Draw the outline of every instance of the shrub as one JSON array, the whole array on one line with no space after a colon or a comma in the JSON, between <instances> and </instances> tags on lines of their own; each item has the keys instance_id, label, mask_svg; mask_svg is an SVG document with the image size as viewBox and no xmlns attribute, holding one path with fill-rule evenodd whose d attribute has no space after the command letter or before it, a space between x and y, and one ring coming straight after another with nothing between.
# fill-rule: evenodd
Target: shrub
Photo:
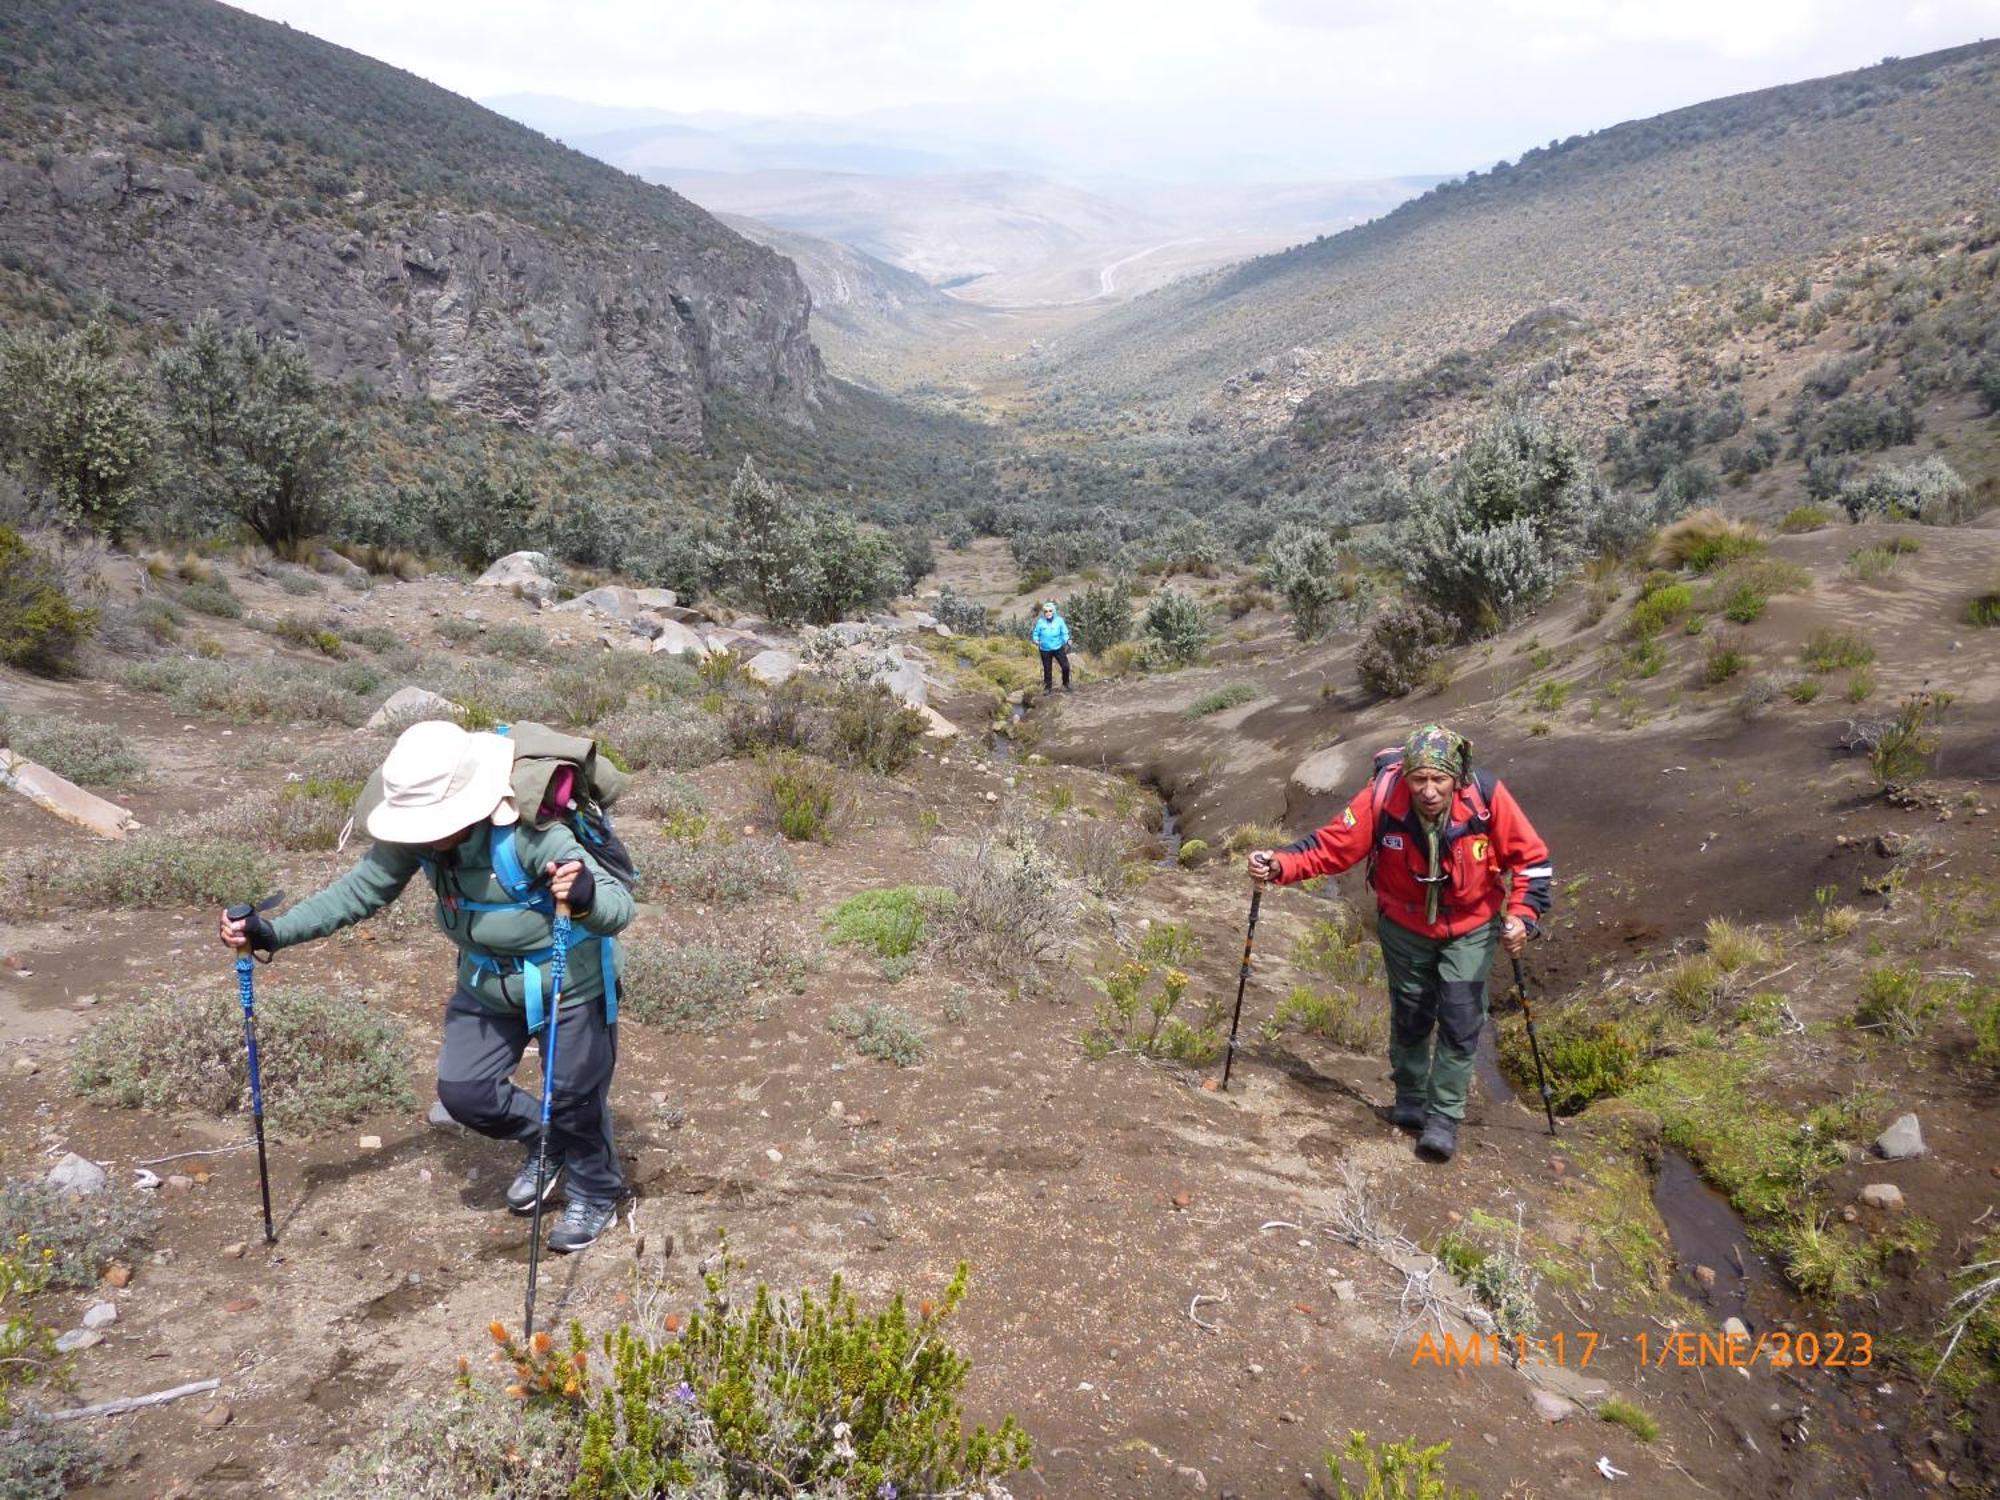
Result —
<instances>
[{"instance_id":1,"label":"shrub","mask_svg":"<svg viewBox=\"0 0 2000 1500\"><path fill-rule=\"evenodd\" d=\"M1813 531L1825 527L1832 519L1832 512L1824 506L1809 503L1794 507L1780 520L1778 529L1784 534L1795 534Z\"/></svg>"},{"instance_id":2,"label":"shrub","mask_svg":"<svg viewBox=\"0 0 2000 1500\"><path fill-rule=\"evenodd\" d=\"M1900 562L1902 554L1894 549L1879 546L1854 550L1849 556L1845 565L1846 570L1859 581L1872 582L1893 572Z\"/></svg>"},{"instance_id":3,"label":"shrub","mask_svg":"<svg viewBox=\"0 0 2000 1500\"><path fill-rule=\"evenodd\" d=\"M2000 987L1988 984L1968 987L1958 1000L1960 1013L1973 1034L1972 1061L1982 1065L2000 1067Z\"/></svg>"},{"instance_id":4,"label":"shrub","mask_svg":"<svg viewBox=\"0 0 2000 1500\"><path fill-rule=\"evenodd\" d=\"M731 735L722 720L687 703L674 703L665 706L626 710L612 715L598 724L597 733L603 744L614 748L633 771L661 768L681 771L698 769L726 757L731 751Z\"/></svg>"},{"instance_id":5,"label":"shrub","mask_svg":"<svg viewBox=\"0 0 2000 1500\"><path fill-rule=\"evenodd\" d=\"M1412 496L1396 547L1416 598L1455 619L1465 630L1488 630L1547 598L1580 557L1591 516L1604 507L1605 492L1575 436L1529 412L1513 410L1483 427L1459 452L1444 483L1421 486Z\"/></svg>"},{"instance_id":6,"label":"shrub","mask_svg":"<svg viewBox=\"0 0 2000 1500\"><path fill-rule=\"evenodd\" d=\"M567 1495L580 1458L582 1437L577 1411L566 1405L526 1403L463 1381L448 1397L420 1399L392 1408L380 1428L335 1453L325 1481L307 1493L315 1500L348 1500L365 1495L411 1500L553 1500Z\"/></svg>"},{"instance_id":7,"label":"shrub","mask_svg":"<svg viewBox=\"0 0 2000 1500\"><path fill-rule=\"evenodd\" d=\"M828 751L840 764L891 776L904 768L913 760L930 724L924 714L902 702L885 683L842 683L834 689L831 717L825 733Z\"/></svg>"},{"instance_id":8,"label":"shrub","mask_svg":"<svg viewBox=\"0 0 2000 1500\"><path fill-rule=\"evenodd\" d=\"M184 608L203 614L221 618L236 619L243 617L245 607L221 580L213 582L197 582L189 584L177 591L176 602Z\"/></svg>"},{"instance_id":9,"label":"shrub","mask_svg":"<svg viewBox=\"0 0 2000 1500\"><path fill-rule=\"evenodd\" d=\"M43 1266L50 1284L83 1289L94 1287L110 1261L126 1256L153 1233L162 1217L156 1203L147 1195L115 1186L90 1194L67 1193L42 1180L12 1179L0 1184L0 1246L20 1246L23 1253Z\"/></svg>"},{"instance_id":10,"label":"shrub","mask_svg":"<svg viewBox=\"0 0 2000 1500\"><path fill-rule=\"evenodd\" d=\"M853 798L837 768L826 763L787 752L768 764L761 776L766 812L788 840L830 843L853 815Z\"/></svg>"},{"instance_id":11,"label":"shrub","mask_svg":"<svg viewBox=\"0 0 2000 1500\"><path fill-rule=\"evenodd\" d=\"M1661 533L1655 546L1654 559L1663 566L1688 568L1697 573L1705 573L1722 564L1737 558L1761 553L1766 546L1751 524L1726 517L1718 510L1707 508L1692 513L1669 525Z\"/></svg>"},{"instance_id":12,"label":"shrub","mask_svg":"<svg viewBox=\"0 0 2000 1500\"><path fill-rule=\"evenodd\" d=\"M1912 464L1877 469L1864 478L1849 478L1839 486L1836 499L1851 521L1858 522L1868 518L1915 519L1931 525L1957 525L1970 518L1972 511L1969 486L1943 458L1934 455Z\"/></svg>"},{"instance_id":13,"label":"shrub","mask_svg":"<svg viewBox=\"0 0 2000 1500\"><path fill-rule=\"evenodd\" d=\"M1165 589L1149 603L1144 616L1144 629L1154 650L1165 660L1173 664L1184 666L1199 658L1207 648L1209 629L1204 609L1195 598L1176 589Z\"/></svg>"},{"instance_id":14,"label":"shrub","mask_svg":"<svg viewBox=\"0 0 2000 1500\"><path fill-rule=\"evenodd\" d=\"M1261 697L1263 691L1251 683L1234 683L1217 688L1197 698L1185 711L1185 717L1196 719L1237 707Z\"/></svg>"},{"instance_id":15,"label":"shrub","mask_svg":"<svg viewBox=\"0 0 2000 1500\"><path fill-rule=\"evenodd\" d=\"M97 611L78 606L67 593L61 571L45 553L31 546L10 527L0 523L0 662L42 675L63 676L75 670L77 649L97 625Z\"/></svg>"},{"instance_id":16,"label":"shrub","mask_svg":"<svg viewBox=\"0 0 2000 1500\"><path fill-rule=\"evenodd\" d=\"M312 774L268 791L233 798L193 819L178 820L170 831L184 837L203 837L296 851L319 851L336 849L365 781Z\"/></svg>"},{"instance_id":17,"label":"shrub","mask_svg":"<svg viewBox=\"0 0 2000 1500\"><path fill-rule=\"evenodd\" d=\"M127 531L157 463L158 431L138 382L115 357L110 329L95 319L81 330L59 337L29 334L0 338L0 446L0 457L52 502L57 519L67 531L99 531L116 544Z\"/></svg>"},{"instance_id":18,"label":"shrub","mask_svg":"<svg viewBox=\"0 0 2000 1500\"><path fill-rule=\"evenodd\" d=\"M931 612L939 622L958 635L980 636L986 634L989 627L989 612L987 608L958 594L950 584L945 583Z\"/></svg>"},{"instance_id":19,"label":"shrub","mask_svg":"<svg viewBox=\"0 0 2000 1500\"><path fill-rule=\"evenodd\" d=\"M1448 1440L1426 1448L1417 1448L1414 1438L1374 1447L1364 1431L1352 1430L1346 1449L1326 1455L1325 1464L1334 1483L1336 1500L1477 1500L1477 1494L1445 1481L1442 1460L1452 1445ZM1359 1482L1350 1483L1342 1463L1354 1464Z\"/></svg>"},{"instance_id":20,"label":"shrub","mask_svg":"<svg viewBox=\"0 0 2000 1500\"><path fill-rule=\"evenodd\" d=\"M861 1055L893 1063L898 1068L912 1066L924 1060L928 1049L925 1033L908 1012L892 1004L871 1001L858 1005L836 1006L828 1018L828 1029L852 1042Z\"/></svg>"},{"instance_id":21,"label":"shrub","mask_svg":"<svg viewBox=\"0 0 2000 1500\"><path fill-rule=\"evenodd\" d=\"M1705 684L1714 686L1734 678L1749 664L1749 656L1734 642L1717 636L1708 642L1703 665L1703 679Z\"/></svg>"},{"instance_id":22,"label":"shrub","mask_svg":"<svg viewBox=\"0 0 2000 1500\"><path fill-rule=\"evenodd\" d=\"M1027 988L1039 979L1042 966L1062 953L1075 914L1075 897L1068 891L1055 857L1032 835L1018 832L1005 842L988 842L942 858L940 883L952 891L957 903L938 917L942 935L966 963L984 966L997 976Z\"/></svg>"},{"instance_id":23,"label":"shrub","mask_svg":"<svg viewBox=\"0 0 2000 1500\"><path fill-rule=\"evenodd\" d=\"M1884 789L1913 784L1927 777L1940 740L1935 730L1951 700L1950 695L1925 691L1907 696L1891 720L1874 727L1869 748L1870 770Z\"/></svg>"},{"instance_id":24,"label":"shrub","mask_svg":"<svg viewBox=\"0 0 2000 1500\"><path fill-rule=\"evenodd\" d=\"M860 946L885 959L906 957L920 948L926 936L928 915L953 902L952 892L939 887L908 885L862 892L839 903L827 916L826 925L835 946Z\"/></svg>"},{"instance_id":25,"label":"shrub","mask_svg":"<svg viewBox=\"0 0 2000 1500\"><path fill-rule=\"evenodd\" d=\"M732 751L739 756L768 749L782 751L810 751L822 743L826 734L825 715L805 677L796 676L765 693L731 703L724 718Z\"/></svg>"},{"instance_id":26,"label":"shrub","mask_svg":"<svg viewBox=\"0 0 2000 1500\"><path fill-rule=\"evenodd\" d=\"M1969 601L1965 613L1967 623L1980 628L1989 628L2000 625L2000 588L1982 594Z\"/></svg>"},{"instance_id":27,"label":"shrub","mask_svg":"<svg viewBox=\"0 0 2000 1500\"><path fill-rule=\"evenodd\" d=\"M1213 1059L1222 1050L1221 1006L1213 1001L1193 1025L1177 1013L1186 997L1191 980L1183 965L1198 959L1198 947L1181 924L1165 923L1149 931L1138 947L1137 956L1103 977L1092 976L1091 984L1103 995L1082 1038L1086 1054L1099 1059L1118 1050L1197 1066Z\"/></svg>"},{"instance_id":28,"label":"shrub","mask_svg":"<svg viewBox=\"0 0 2000 1500\"><path fill-rule=\"evenodd\" d=\"M701 903L741 904L769 894L792 894L797 888L797 868L782 838L746 839L709 842L668 841L647 855L648 889L663 898L673 894Z\"/></svg>"},{"instance_id":29,"label":"shrub","mask_svg":"<svg viewBox=\"0 0 2000 1500\"><path fill-rule=\"evenodd\" d=\"M899 1294L879 1313L864 1317L837 1274L822 1298L806 1290L793 1302L758 1286L753 1297L731 1296L728 1278L734 1266L725 1253L723 1271L707 1274L704 1304L671 1339L625 1325L603 1339L609 1375L594 1402L582 1388L570 1400L583 1421L582 1457L568 1494L582 1500L679 1493L758 1497L820 1495L860 1497L981 1493L997 1477L1028 1466L1031 1442L1010 1416L990 1434L982 1425L966 1433L960 1401L970 1365L943 1337L943 1326L963 1301L969 1277L963 1262L936 1302L926 1298L913 1318ZM573 1354L554 1356L564 1388L583 1368L581 1330L572 1329Z\"/></svg>"},{"instance_id":30,"label":"shrub","mask_svg":"<svg viewBox=\"0 0 2000 1500\"><path fill-rule=\"evenodd\" d=\"M0 744L74 782L103 787L125 786L143 777L146 766L122 734L112 726L55 715L17 718L0 712Z\"/></svg>"},{"instance_id":31,"label":"shrub","mask_svg":"<svg viewBox=\"0 0 2000 1500\"><path fill-rule=\"evenodd\" d=\"M1761 588L1749 583L1742 583L1733 588L1722 602L1722 612L1727 619L1736 624L1747 625L1761 617L1768 605L1768 596Z\"/></svg>"},{"instance_id":32,"label":"shrub","mask_svg":"<svg viewBox=\"0 0 2000 1500\"><path fill-rule=\"evenodd\" d=\"M726 948L701 943L670 945L646 937L620 945L620 1015L680 1032L714 1032L737 1018L759 976L752 957Z\"/></svg>"},{"instance_id":33,"label":"shrub","mask_svg":"<svg viewBox=\"0 0 2000 1500\"><path fill-rule=\"evenodd\" d=\"M1864 667L1875 660L1875 650L1865 639L1852 632L1820 628L1808 637L1801 653L1802 662L1813 672L1826 672L1844 668Z\"/></svg>"},{"instance_id":34,"label":"shrub","mask_svg":"<svg viewBox=\"0 0 2000 1500\"><path fill-rule=\"evenodd\" d=\"M1183 868L1196 868L1206 860L1209 852L1208 842L1199 838L1188 838L1181 843L1176 858L1179 865Z\"/></svg>"},{"instance_id":35,"label":"shrub","mask_svg":"<svg viewBox=\"0 0 2000 1500\"><path fill-rule=\"evenodd\" d=\"M189 1109L216 1116L247 1113L250 1100L241 1011L233 993L158 992L111 1012L78 1039L72 1063L72 1084L78 1093L106 1105L162 1111ZM405 1041L396 1023L371 1011L360 996L282 985L257 996L257 1027L263 1099L267 1115L283 1128L318 1129L378 1112L415 1107L408 1081Z\"/></svg>"},{"instance_id":36,"label":"shrub","mask_svg":"<svg viewBox=\"0 0 2000 1500\"><path fill-rule=\"evenodd\" d=\"M19 893L30 902L39 890L61 905L89 907L222 905L261 898L269 884L270 871L261 853L246 845L219 840L144 833L118 842L92 846L47 863Z\"/></svg>"},{"instance_id":37,"label":"shrub","mask_svg":"<svg viewBox=\"0 0 2000 1500\"><path fill-rule=\"evenodd\" d=\"M1421 604L1411 604L1382 614L1371 626L1357 654L1357 668L1363 687L1381 697L1403 697L1418 688L1457 634L1451 620L1442 612Z\"/></svg>"},{"instance_id":38,"label":"shrub","mask_svg":"<svg viewBox=\"0 0 2000 1500\"><path fill-rule=\"evenodd\" d=\"M1273 539L1265 572L1268 583L1284 600L1297 638L1307 641L1316 639L1332 626L1336 607L1344 596L1342 561L1338 546L1326 530L1290 523L1281 528Z\"/></svg>"},{"instance_id":39,"label":"shrub","mask_svg":"<svg viewBox=\"0 0 2000 1500\"><path fill-rule=\"evenodd\" d=\"M335 723L356 726L364 722L374 707L369 698L375 687L357 688L370 675L379 683L380 674L371 667L357 666L345 669L366 675L348 677L287 662L257 663L227 662L179 658L139 663L125 670L120 679L127 688L161 693L180 714L212 715L236 722L266 721Z\"/></svg>"},{"instance_id":40,"label":"shrub","mask_svg":"<svg viewBox=\"0 0 2000 1500\"><path fill-rule=\"evenodd\" d=\"M707 801L694 782L678 775L663 775L656 777L635 777L617 805L618 818L659 819L668 837L681 837L685 831L692 831L692 841L697 841L706 828Z\"/></svg>"},{"instance_id":41,"label":"shrub","mask_svg":"<svg viewBox=\"0 0 2000 1500\"><path fill-rule=\"evenodd\" d=\"M1543 1060L1555 1108L1569 1114L1599 1098L1624 1092L1637 1077L1639 1054L1634 1042L1612 1021L1585 1022L1577 1013L1565 1012L1544 1021L1539 1028ZM1524 1027L1507 1022L1500 1029L1501 1053L1514 1077L1533 1083L1537 1076Z\"/></svg>"},{"instance_id":42,"label":"shrub","mask_svg":"<svg viewBox=\"0 0 2000 1500\"><path fill-rule=\"evenodd\" d=\"M1693 589L1684 583L1669 583L1661 586L1646 588L1635 602L1627 623L1627 634L1635 639L1644 640L1662 633L1671 626L1686 619L1694 607Z\"/></svg>"},{"instance_id":43,"label":"shrub","mask_svg":"<svg viewBox=\"0 0 2000 1500\"><path fill-rule=\"evenodd\" d=\"M1086 588L1063 601L1062 612L1078 648L1094 656L1127 639L1133 630L1133 612L1129 587L1121 581Z\"/></svg>"},{"instance_id":44,"label":"shrub","mask_svg":"<svg viewBox=\"0 0 2000 1500\"><path fill-rule=\"evenodd\" d=\"M71 1424L59 1425L32 1414L0 1428L0 1494L11 1500L57 1500L103 1478L106 1462L99 1450Z\"/></svg>"}]
</instances>

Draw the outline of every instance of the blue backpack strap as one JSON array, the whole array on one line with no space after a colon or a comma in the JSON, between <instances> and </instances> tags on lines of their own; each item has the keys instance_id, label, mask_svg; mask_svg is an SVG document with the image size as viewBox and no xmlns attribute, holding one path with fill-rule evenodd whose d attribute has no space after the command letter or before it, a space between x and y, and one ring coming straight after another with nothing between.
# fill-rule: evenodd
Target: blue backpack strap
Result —
<instances>
[{"instance_id":1,"label":"blue backpack strap","mask_svg":"<svg viewBox=\"0 0 2000 1500\"><path fill-rule=\"evenodd\" d=\"M541 967L536 962L523 961L521 971L526 1024L531 1034L540 1032L544 1021L543 982Z\"/></svg>"},{"instance_id":2,"label":"blue backpack strap","mask_svg":"<svg viewBox=\"0 0 2000 1500\"><path fill-rule=\"evenodd\" d=\"M504 827L492 825L489 836L489 861L496 879L514 902L535 907L552 906L545 892L537 895L536 882L522 863L517 847L515 826Z\"/></svg>"},{"instance_id":3,"label":"blue backpack strap","mask_svg":"<svg viewBox=\"0 0 2000 1500\"><path fill-rule=\"evenodd\" d=\"M605 996L606 1025L616 1026L618 1018L618 1000L619 952L616 938L605 936L599 939L601 945L600 954Z\"/></svg>"}]
</instances>

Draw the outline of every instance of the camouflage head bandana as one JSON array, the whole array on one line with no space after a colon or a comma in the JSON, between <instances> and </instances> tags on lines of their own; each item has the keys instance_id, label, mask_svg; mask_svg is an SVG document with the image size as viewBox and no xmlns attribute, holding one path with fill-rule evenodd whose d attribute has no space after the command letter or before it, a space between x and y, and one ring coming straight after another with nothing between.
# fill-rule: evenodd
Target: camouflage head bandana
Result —
<instances>
[{"instance_id":1,"label":"camouflage head bandana","mask_svg":"<svg viewBox=\"0 0 2000 1500\"><path fill-rule=\"evenodd\" d=\"M1461 782L1470 776L1471 744L1465 738L1436 723L1431 723L1414 730L1405 744L1402 765L1405 772L1427 769L1443 770Z\"/></svg>"}]
</instances>

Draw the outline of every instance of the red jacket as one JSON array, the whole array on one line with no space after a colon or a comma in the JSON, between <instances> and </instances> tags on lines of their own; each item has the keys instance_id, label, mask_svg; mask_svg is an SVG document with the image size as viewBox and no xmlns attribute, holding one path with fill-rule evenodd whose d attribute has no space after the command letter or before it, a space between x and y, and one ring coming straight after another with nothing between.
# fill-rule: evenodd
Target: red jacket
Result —
<instances>
[{"instance_id":1,"label":"red jacket","mask_svg":"<svg viewBox=\"0 0 2000 1500\"><path fill-rule=\"evenodd\" d=\"M1428 842L1412 809L1410 793L1400 773L1392 777L1377 826L1374 783L1364 786L1333 822L1275 854L1280 885L1343 872L1377 853L1372 879L1381 915L1404 928L1432 938L1458 937L1489 923L1504 909L1534 928L1549 908L1552 871L1548 849L1508 789L1496 780L1458 787L1440 839L1440 869L1449 878L1440 893L1437 923L1425 921ZM1511 889L1502 880L1511 874Z\"/></svg>"}]
</instances>

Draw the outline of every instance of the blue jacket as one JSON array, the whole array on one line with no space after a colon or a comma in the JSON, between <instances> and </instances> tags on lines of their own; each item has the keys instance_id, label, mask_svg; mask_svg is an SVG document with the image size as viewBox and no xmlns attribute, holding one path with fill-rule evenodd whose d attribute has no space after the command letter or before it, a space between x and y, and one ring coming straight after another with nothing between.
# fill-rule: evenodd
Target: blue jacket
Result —
<instances>
[{"instance_id":1,"label":"blue jacket","mask_svg":"<svg viewBox=\"0 0 2000 1500\"><path fill-rule=\"evenodd\" d=\"M1060 614L1050 619L1037 614L1031 635L1036 646L1044 651L1058 651L1069 645L1070 633L1066 622Z\"/></svg>"}]
</instances>

